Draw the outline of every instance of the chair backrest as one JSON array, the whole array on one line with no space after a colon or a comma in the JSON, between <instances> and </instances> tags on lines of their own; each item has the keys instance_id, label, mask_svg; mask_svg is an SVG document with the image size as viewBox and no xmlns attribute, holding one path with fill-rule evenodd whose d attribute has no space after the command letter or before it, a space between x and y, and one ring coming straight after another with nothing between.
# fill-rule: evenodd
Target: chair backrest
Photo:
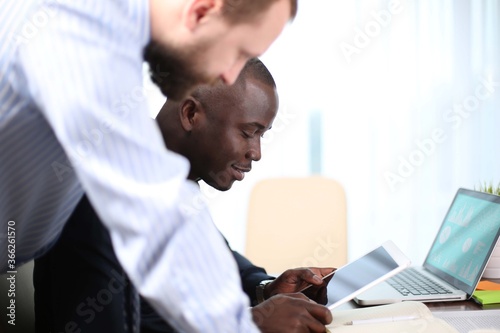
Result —
<instances>
[{"instance_id":1,"label":"chair backrest","mask_svg":"<svg viewBox=\"0 0 500 333\"><path fill-rule=\"evenodd\" d=\"M346 201L344 189L339 183L334 180L318 176L301 178L280 178L263 180L256 184L251 193L248 213L245 255L255 264L263 267L271 274L278 274L289 268L304 267L338 267L347 263L347 248Z\"/></svg>"}]
</instances>

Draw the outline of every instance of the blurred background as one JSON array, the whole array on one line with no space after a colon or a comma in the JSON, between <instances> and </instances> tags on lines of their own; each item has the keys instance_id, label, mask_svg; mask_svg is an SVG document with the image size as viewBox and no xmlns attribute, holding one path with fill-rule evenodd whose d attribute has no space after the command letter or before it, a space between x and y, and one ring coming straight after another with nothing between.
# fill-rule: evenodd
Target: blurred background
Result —
<instances>
[{"instance_id":1,"label":"blurred background","mask_svg":"<svg viewBox=\"0 0 500 333\"><path fill-rule=\"evenodd\" d=\"M422 263L457 189L461 187L473 189L485 182L497 185L500 181L500 15L500 0L299 0L299 14L279 38L261 58L274 76L280 97L280 109L272 130L263 137L262 161L253 164L253 168L243 182L235 183L229 192L218 192L205 185L201 189L209 200L214 220L234 249L244 253L247 209L250 191L258 180L274 177L297 177L318 174L337 180L345 188L347 200L348 240L348 258L352 260L387 239L391 239L417 264ZM146 77L145 84L152 116L156 115L165 100ZM307 228L307 220L301 227Z\"/></svg>"}]
</instances>

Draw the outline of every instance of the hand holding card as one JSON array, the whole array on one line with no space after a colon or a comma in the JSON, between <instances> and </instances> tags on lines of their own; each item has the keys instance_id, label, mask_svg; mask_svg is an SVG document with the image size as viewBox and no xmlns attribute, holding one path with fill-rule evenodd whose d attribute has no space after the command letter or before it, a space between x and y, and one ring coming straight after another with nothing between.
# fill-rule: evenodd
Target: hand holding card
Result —
<instances>
[{"instance_id":1,"label":"hand holding card","mask_svg":"<svg viewBox=\"0 0 500 333\"><path fill-rule=\"evenodd\" d=\"M335 273L336 269L333 269L333 271L326 275L322 277L323 284L317 285L310 284L304 288L299 291L311 299L316 301L316 302L321 304L326 305L328 301L327 292L327 287L329 282Z\"/></svg>"}]
</instances>

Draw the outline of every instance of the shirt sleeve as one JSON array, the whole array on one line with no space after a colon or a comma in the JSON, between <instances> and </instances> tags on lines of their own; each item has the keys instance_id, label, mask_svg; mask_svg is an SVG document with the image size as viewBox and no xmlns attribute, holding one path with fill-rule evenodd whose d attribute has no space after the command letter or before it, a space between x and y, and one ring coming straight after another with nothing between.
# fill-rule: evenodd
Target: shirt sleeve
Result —
<instances>
[{"instance_id":1,"label":"shirt sleeve","mask_svg":"<svg viewBox=\"0 0 500 333\"><path fill-rule=\"evenodd\" d=\"M251 319L248 299L242 290L235 262L209 215L198 187L186 180L189 164L183 157L167 151L155 122L149 117L142 82L142 48L144 41L140 32L149 22L137 24L137 20L121 2L105 1L87 1L83 2L58 0L52 4L52 15L49 22L38 30L36 35L20 48L19 53L28 91L37 108L44 116L71 162L74 174L78 178L101 219L110 232L117 257L138 290L172 326L183 332L258 332Z\"/></svg>"},{"instance_id":2,"label":"shirt sleeve","mask_svg":"<svg viewBox=\"0 0 500 333\"><path fill-rule=\"evenodd\" d=\"M231 249L229 244L225 238L227 246L230 248L238 267L240 277L244 291L250 299L250 300L253 305L256 301L256 288L258 284L262 281L267 280L274 280L275 277L268 275L265 269L261 267L256 266L247 258L242 255L238 252Z\"/></svg>"}]
</instances>

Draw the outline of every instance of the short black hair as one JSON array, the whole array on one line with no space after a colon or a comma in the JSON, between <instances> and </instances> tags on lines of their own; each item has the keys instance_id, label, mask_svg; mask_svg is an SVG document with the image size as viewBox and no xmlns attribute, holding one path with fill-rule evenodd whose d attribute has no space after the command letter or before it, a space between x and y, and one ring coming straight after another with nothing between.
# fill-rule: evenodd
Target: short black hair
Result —
<instances>
[{"instance_id":1,"label":"short black hair","mask_svg":"<svg viewBox=\"0 0 500 333\"><path fill-rule=\"evenodd\" d=\"M247 79L254 79L272 88L276 89L276 84L270 72L261 60L257 58L250 58L241 71L236 81L230 88L245 89L247 83ZM194 97L200 101L200 103L205 104L207 98L216 94L221 90L225 90L229 88L220 79L215 86L203 85L197 87L191 94Z\"/></svg>"},{"instance_id":2,"label":"short black hair","mask_svg":"<svg viewBox=\"0 0 500 333\"><path fill-rule=\"evenodd\" d=\"M247 77L251 77L256 79L262 82L271 87L276 88L276 84L273 77L270 72L261 60L257 58L250 58L245 65L242 70L236 82L244 80Z\"/></svg>"}]
</instances>

